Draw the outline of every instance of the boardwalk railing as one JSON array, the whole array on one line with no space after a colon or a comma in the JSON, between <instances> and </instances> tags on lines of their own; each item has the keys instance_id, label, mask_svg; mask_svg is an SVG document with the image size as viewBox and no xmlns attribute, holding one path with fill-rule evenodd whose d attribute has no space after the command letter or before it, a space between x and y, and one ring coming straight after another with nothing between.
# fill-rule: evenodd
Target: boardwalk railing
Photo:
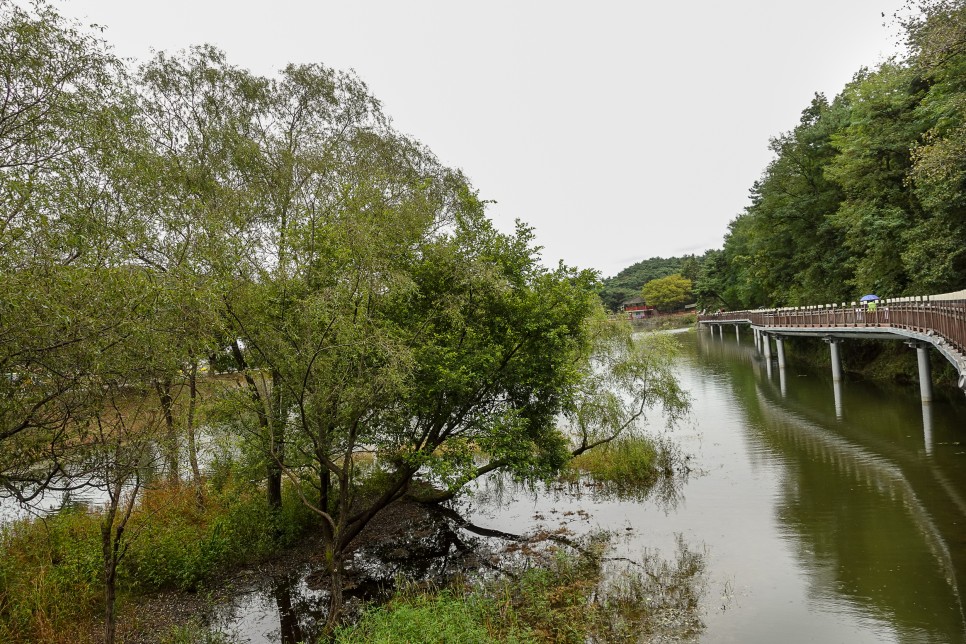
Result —
<instances>
[{"instance_id":1,"label":"boardwalk railing","mask_svg":"<svg viewBox=\"0 0 966 644\"><path fill-rule=\"evenodd\" d=\"M865 329L900 329L930 336L940 336L960 354L966 354L966 300L916 300L905 299L899 300L880 300L875 311L868 311L861 303L842 306L831 305L724 312L697 316L700 323L750 322L754 327L771 328L833 329L845 330L850 328Z\"/></svg>"}]
</instances>

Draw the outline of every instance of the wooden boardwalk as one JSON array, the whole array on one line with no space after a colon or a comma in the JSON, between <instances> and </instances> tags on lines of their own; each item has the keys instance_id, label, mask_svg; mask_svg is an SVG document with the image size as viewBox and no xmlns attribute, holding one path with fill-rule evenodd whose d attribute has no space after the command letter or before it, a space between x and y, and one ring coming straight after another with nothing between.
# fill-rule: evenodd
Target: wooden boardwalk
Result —
<instances>
[{"instance_id":1,"label":"wooden boardwalk","mask_svg":"<svg viewBox=\"0 0 966 644\"><path fill-rule=\"evenodd\" d=\"M966 393L966 299L953 299L946 296L926 296L921 298L905 298L894 300L879 300L876 310L870 311L860 304L826 305L722 312L698 316L699 324L718 329L723 336L723 325L750 325L756 334L756 345L762 338L768 343L771 336L778 340L779 360L784 362L780 339L785 336L802 336L823 337L832 344L834 370L838 359L836 343L843 338L869 338L885 340L903 340L920 350L920 382L928 378L928 357L923 367L924 348L934 347L956 368L959 375L959 385ZM766 354L770 356L770 345L766 344Z\"/></svg>"}]
</instances>

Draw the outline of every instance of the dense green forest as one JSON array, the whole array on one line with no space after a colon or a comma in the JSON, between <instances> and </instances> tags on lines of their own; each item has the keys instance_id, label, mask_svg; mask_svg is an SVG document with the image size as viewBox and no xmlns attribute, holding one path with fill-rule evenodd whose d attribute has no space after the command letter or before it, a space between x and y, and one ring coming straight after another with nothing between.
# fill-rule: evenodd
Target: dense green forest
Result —
<instances>
[{"instance_id":1,"label":"dense green forest","mask_svg":"<svg viewBox=\"0 0 966 644\"><path fill-rule=\"evenodd\" d=\"M775 157L751 189L752 203L732 221L722 247L698 256L644 259L604 281L600 297L612 311L624 300L637 295L645 282L679 272L693 281L699 307L736 309L852 301L868 292L885 297L946 292L966 288L966 2L956 1L926 3L901 22L908 44L906 57L889 60L873 69L859 69L850 83L832 100L819 94L806 106L796 127L773 138L769 143Z\"/></svg>"},{"instance_id":2,"label":"dense green forest","mask_svg":"<svg viewBox=\"0 0 966 644\"><path fill-rule=\"evenodd\" d=\"M852 81L832 100L818 93L804 110L798 126L773 138L769 146L776 156L752 188L752 203L730 225L722 248L706 254L694 289L702 304L733 309L851 301L867 292L886 297L944 292L966 288L966 2L954 0L927 3L900 23L907 37L908 55L856 73Z\"/></svg>"}]
</instances>

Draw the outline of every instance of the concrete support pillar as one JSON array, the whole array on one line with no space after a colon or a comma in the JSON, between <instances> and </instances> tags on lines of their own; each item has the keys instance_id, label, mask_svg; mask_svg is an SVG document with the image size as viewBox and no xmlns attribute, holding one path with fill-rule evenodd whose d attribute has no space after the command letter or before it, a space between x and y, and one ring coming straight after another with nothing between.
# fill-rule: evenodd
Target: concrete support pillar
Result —
<instances>
[{"instance_id":1,"label":"concrete support pillar","mask_svg":"<svg viewBox=\"0 0 966 644\"><path fill-rule=\"evenodd\" d=\"M736 341L740 342L740 335L739 330L740 328L738 324L735 324Z\"/></svg>"},{"instance_id":2,"label":"concrete support pillar","mask_svg":"<svg viewBox=\"0 0 966 644\"><path fill-rule=\"evenodd\" d=\"M925 403L933 400L931 374L931 367L929 359L929 349L928 345L922 345L917 348L917 352L919 372L921 399Z\"/></svg>"},{"instance_id":3,"label":"concrete support pillar","mask_svg":"<svg viewBox=\"0 0 966 644\"><path fill-rule=\"evenodd\" d=\"M931 377L931 367L929 359L929 343L913 341L905 344L916 349L917 353L919 372L919 379L921 399L922 402L930 402L933 398L933 391Z\"/></svg>"},{"instance_id":4,"label":"concrete support pillar","mask_svg":"<svg viewBox=\"0 0 966 644\"><path fill-rule=\"evenodd\" d=\"M841 358L839 349L840 339L832 337L828 337L824 340L829 343L830 347L832 368L833 378L833 382L837 382L842 380L842 371Z\"/></svg>"},{"instance_id":5,"label":"concrete support pillar","mask_svg":"<svg viewBox=\"0 0 966 644\"><path fill-rule=\"evenodd\" d=\"M784 370L786 365L784 348L783 345L783 340L780 336L776 336L775 340L776 344L778 360L779 369Z\"/></svg>"},{"instance_id":6,"label":"concrete support pillar","mask_svg":"<svg viewBox=\"0 0 966 644\"><path fill-rule=\"evenodd\" d=\"M764 353L767 377L771 380L772 374L772 364L771 343L769 334L765 333L762 333L762 341L764 344Z\"/></svg>"}]
</instances>

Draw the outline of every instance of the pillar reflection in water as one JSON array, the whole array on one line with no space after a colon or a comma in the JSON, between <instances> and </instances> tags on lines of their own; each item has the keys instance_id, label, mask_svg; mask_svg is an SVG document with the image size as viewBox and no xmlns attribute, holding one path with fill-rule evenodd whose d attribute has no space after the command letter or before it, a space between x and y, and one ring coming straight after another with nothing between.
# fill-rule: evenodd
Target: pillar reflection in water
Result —
<instances>
[{"instance_id":1,"label":"pillar reflection in water","mask_svg":"<svg viewBox=\"0 0 966 644\"><path fill-rule=\"evenodd\" d=\"M783 398L787 397L787 388L786 369L780 365L779 369L780 391Z\"/></svg>"},{"instance_id":2,"label":"pillar reflection in water","mask_svg":"<svg viewBox=\"0 0 966 644\"><path fill-rule=\"evenodd\" d=\"M923 428L925 451L927 455L932 455L934 446L933 431L934 428L932 403L928 401L922 401L922 408Z\"/></svg>"},{"instance_id":3,"label":"pillar reflection in water","mask_svg":"<svg viewBox=\"0 0 966 644\"><path fill-rule=\"evenodd\" d=\"M842 393L842 384L841 380L833 380L833 388L834 398L835 414L837 419L841 420L843 416Z\"/></svg>"}]
</instances>

